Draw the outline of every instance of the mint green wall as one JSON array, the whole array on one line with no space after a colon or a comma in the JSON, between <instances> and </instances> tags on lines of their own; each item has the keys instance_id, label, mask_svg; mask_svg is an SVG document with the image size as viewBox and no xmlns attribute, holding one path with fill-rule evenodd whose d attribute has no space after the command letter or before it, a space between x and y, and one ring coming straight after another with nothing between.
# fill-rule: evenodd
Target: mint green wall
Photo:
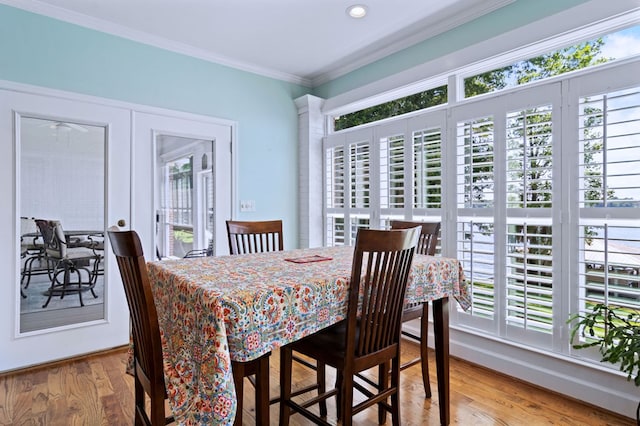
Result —
<instances>
[{"instance_id":1,"label":"mint green wall","mask_svg":"<svg viewBox=\"0 0 640 426\"><path fill-rule=\"evenodd\" d=\"M373 82L461 49L473 44L489 39L498 35L588 1L589 0L516 0L515 2L466 24L405 49L315 88L314 95L324 98L330 98L356 88Z\"/></svg>"},{"instance_id":2,"label":"mint green wall","mask_svg":"<svg viewBox=\"0 0 640 426\"><path fill-rule=\"evenodd\" d=\"M309 92L307 88L237 70L146 45L6 6L0 4L0 80L4 80L205 115L237 121L239 142L237 199L256 200L256 213L241 213L241 218L250 219L283 218L285 226L286 245L293 248L296 244L297 224L297 110L292 100Z\"/></svg>"},{"instance_id":3,"label":"mint green wall","mask_svg":"<svg viewBox=\"0 0 640 426\"><path fill-rule=\"evenodd\" d=\"M0 79L142 104L212 116L237 121L239 142L237 200L256 200L256 212L240 214L242 219L284 218L286 235L295 235L297 231L297 113L293 99L310 92L307 88L204 61L38 15L0 4ZM517 0L512 4L469 23L382 59L314 89L312 94L326 99L391 75L587 1L583 0ZM295 246L295 238L287 238L286 245Z\"/></svg>"}]
</instances>

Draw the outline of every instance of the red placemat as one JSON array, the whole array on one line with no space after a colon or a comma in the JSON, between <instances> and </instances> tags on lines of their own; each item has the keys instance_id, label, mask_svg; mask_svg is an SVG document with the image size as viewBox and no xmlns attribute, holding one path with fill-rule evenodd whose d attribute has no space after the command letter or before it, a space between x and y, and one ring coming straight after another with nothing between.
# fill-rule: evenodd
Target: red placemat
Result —
<instances>
[{"instance_id":1,"label":"red placemat","mask_svg":"<svg viewBox=\"0 0 640 426\"><path fill-rule=\"evenodd\" d=\"M326 257L318 255L309 255L311 256L306 256L295 258L287 258L284 260L294 263L308 263L333 260L332 259L331 257Z\"/></svg>"}]
</instances>

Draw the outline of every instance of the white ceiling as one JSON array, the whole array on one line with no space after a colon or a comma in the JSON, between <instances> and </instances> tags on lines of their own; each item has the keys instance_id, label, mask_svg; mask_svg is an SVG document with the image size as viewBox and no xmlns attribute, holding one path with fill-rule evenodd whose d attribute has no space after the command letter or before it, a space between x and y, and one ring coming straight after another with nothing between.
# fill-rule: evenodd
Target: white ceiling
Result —
<instances>
[{"instance_id":1,"label":"white ceiling","mask_svg":"<svg viewBox=\"0 0 640 426\"><path fill-rule=\"evenodd\" d=\"M0 0L6 4L81 25L260 74L310 86L315 86L411 45L469 21L509 3L514 0L244 0ZM359 20L347 17L346 7L356 3L367 4L368 16Z\"/></svg>"}]
</instances>

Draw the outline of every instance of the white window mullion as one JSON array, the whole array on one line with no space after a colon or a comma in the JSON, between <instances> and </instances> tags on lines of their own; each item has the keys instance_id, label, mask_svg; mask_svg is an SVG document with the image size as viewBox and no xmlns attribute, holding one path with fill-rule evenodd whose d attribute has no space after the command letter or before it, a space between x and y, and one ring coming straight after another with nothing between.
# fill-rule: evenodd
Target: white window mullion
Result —
<instances>
[{"instance_id":1,"label":"white window mullion","mask_svg":"<svg viewBox=\"0 0 640 426\"><path fill-rule=\"evenodd\" d=\"M496 100L496 104L492 109L494 120L494 170L495 176L494 231L495 250L494 255L494 268L496 288L495 293L495 325L497 335L504 337L508 334L506 328L507 296L507 277L506 271L507 249L506 245L507 239L507 206L506 159L506 109L501 97Z\"/></svg>"}]
</instances>

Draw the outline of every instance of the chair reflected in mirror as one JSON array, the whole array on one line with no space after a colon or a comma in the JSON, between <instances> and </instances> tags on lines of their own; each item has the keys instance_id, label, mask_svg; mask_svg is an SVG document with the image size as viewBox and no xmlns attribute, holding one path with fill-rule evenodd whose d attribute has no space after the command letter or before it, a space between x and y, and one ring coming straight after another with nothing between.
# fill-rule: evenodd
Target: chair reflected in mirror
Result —
<instances>
[{"instance_id":1,"label":"chair reflected in mirror","mask_svg":"<svg viewBox=\"0 0 640 426\"><path fill-rule=\"evenodd\" d=\"M46 274L48 273L44 260L44 245L42 239L35 222L34 218L21 217L20 240L20 257L22 266L21 271L20 288L22 297L25 298L28 296L24 292L29 286L32 276Z\"/></svg>"},{"instance_id":2,"label":"chair reflected in mirror","mask_svg":"<svg viewBox=\"0 0 640 426\"><path fill-rule=\"evenodd\" d=\"M100 273L103 254L95 247L91 249L91 243L73 244L66 238L62 225L59 221L36 219L36 224L41 234L44 246L44 257L51 282L49 289L46 291L47 299L42 307L47 308L53 296L59 296L62 300L67 293L77 293L79 298L80 306L84 306L83 295L84 291L90 291L94 298L98 297L94 290L97 278Z\"/></svg>"},{"instance_id":3,"label":"chair reflected in mirror","mask_svg":"<svg viewBox=\"0 0 640 426\"><path fill-rule=\"evenodd\" d=\"M214 252L214 244L213 239L210 239L207 248L201 249L193 249L188 251L184 256L184 258L189 258L204 257L213 256Z\"/></svg>"}]
</instances>

